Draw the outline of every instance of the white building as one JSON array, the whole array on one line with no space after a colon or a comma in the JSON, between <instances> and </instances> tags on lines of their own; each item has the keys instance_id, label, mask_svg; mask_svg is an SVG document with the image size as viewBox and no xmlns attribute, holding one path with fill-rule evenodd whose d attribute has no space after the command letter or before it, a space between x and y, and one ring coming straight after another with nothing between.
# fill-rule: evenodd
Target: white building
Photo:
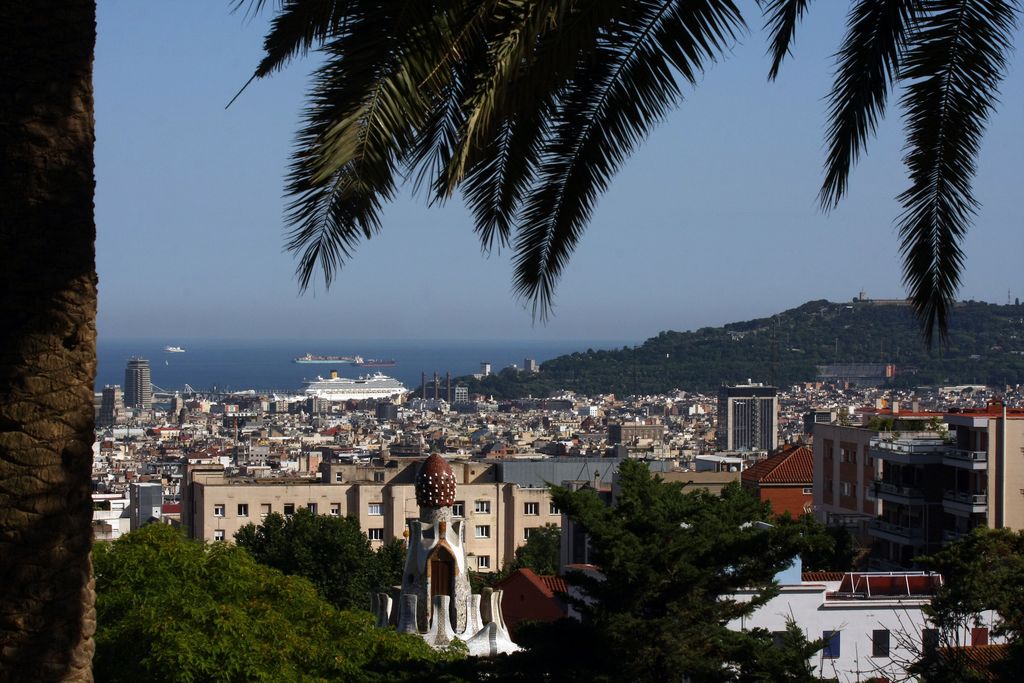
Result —
<instances>
[{"instance_id":1,"label":"white building","mask_svg":"<svg viewBox=\"0 0 1024 683\"><path fill-rule=\"evenodd\" d=\"M731 628L763 628L774 633L784 632L789 619L802 629L809 640L825 639L825 647L815 656L815 673L823 677L836 677L840 682L866 680L874 677L904 681L908 666L919 659L923 650L939 644L939 634L928 622L922 610L942 583L941 575L921 572L885 572L863 573L813 572L804 575L800 584L783 582L780 594L749 616L730 623ZM958 642L964 645L983 645L989 643L989 629L985 625L960 635ZM754 596L752 592L735 595L737 600L748 601ZM994 615L988 612L983 623L991 624Z\"/></svg>"}]
</instances>

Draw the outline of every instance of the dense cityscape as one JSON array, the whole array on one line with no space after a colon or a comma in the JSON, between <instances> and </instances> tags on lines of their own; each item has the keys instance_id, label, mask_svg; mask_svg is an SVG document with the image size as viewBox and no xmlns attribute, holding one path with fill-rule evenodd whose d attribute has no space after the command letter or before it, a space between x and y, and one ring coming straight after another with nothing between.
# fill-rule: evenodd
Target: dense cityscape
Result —
<instances>
[{"instance_id":1,"label":"dense cityscape","mask_svg":"<svg viewBox=\"0 0 1024 683\"><path fill-rule=\"evenodd\" d=\"M787 0L672 2L230 0L225 2L0 1L0 324L0 683L582 683L948 683L1023 680L1024 658L1024 311L1019 294L1021 133L1024 0Z\"/></svg>"},{"instance_id":2,"label":"dense cityscape","mask_svg":"<svg viewBox=\"0 0 1024 683\"><path fill-rule=\"evenodd\" d=\"M826 646L812 658L821 673L857 681L868 673L900 680L916 653L905 631L936 637L924 611L940 582L917 561L978 527L1020 528L1024 523L1024 470L1010 456L1024 448L1024 389L973 385L903 389L887 387L896 368L887 364L822 365L817 379L781 389L754 381L722 387L715 394L676 390L664 395L626 396L560 393L544 398L502 399L471 393L457 379L424 373L417 393L378 372L353 381L334 370L290 396L246 392L154 394L147 359L128 359L123 386L107 386L97 396L93 475L94 530L97 540L114 540L153 521L176 526L192 539L233 543L247 525L260 524L276 513L290 520L298 511L355 520L374 551L408 538L422 510L419 489L424 462L441 459L454 487L445 518L463 522L457 543L471 574L491 578L503 601L488 610L499 629L490 653L512 652L519 622L572 615L571 603L545 585L570 590L562 575L574 569L596 570L585 532L557 507L549 492L552 485L591 490L614 504L621 463L639 461L663 480L718 494L734 483L771 506L772 514L811 515L827 528L845 533L853 550L845 566L817 566L801 573L799 563L776 576L783 592L763 608L730 623L730 627L785 632L782 607L811 635L825 634ZM532 536L552 527L561 530L557 560L551 575L538 575L529 566L510 571ZM440 647L459 634L476 654L488 654L487 639L474 639L454 606L448 636L421 613L419 624L401 626ZM401 591L373 596L378 625L398 624ZM989 625L970 629L966 643L981 647L989 644ZM543 366L528 357L514 372L543 373ZM457 595L435 581L433 597ZM429 610L431 595L422 590L420 610ZM475 379L494 372L485 361Z\"/></svg>"}]
</instances>

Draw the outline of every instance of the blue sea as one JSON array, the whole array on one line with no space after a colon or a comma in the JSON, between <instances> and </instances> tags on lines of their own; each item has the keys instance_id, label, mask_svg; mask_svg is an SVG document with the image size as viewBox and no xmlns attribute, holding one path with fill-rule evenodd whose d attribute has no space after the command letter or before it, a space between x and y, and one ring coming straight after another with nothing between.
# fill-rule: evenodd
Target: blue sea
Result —
<instances>
[{"instance_id":1,"label":"blue sea","mask_svg":"<svg viewBox=\"0 0 1024 683\"><path fill-rule=\"evenodd\" d=\"M186 383L196 390L240 391L245 390L295 392L301 389L304 381L327 375L335 368L341 376L353 377L378 371L398 379L411 390L420 384L421 372L426 372L430 382L434 371L441 376L450 371L453 377L479 372L481 362L490 362L494 373L512 364L523 367L525 357L541 362L568 353L593 349L608 349L637 344L638 340L524 341L490 340L382 340L286 341L183 339L99 340L98 347L97 391L107 384L124 385L124 369L128 359L135 356L149 359L153 385L168 391L182 390ZM359 355L365 358L395 359L395 367L363 368L339 364L295 364L292 359L308 352L319 355ZM163 350L169 344L187 349L184 353L168 353Z\"/></svg>"}]
</instances>

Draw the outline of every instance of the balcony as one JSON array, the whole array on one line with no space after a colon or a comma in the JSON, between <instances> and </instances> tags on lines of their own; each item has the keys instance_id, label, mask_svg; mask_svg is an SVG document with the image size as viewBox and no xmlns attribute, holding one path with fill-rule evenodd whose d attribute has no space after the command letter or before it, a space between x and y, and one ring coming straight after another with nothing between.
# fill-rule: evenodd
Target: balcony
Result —
<instances>
[{"instance_id":1,"label":"balcony","mask_svg":"<svg viewBox=\"0 0 1024 683\"><path fill-rule=\"evenodd\" d=\"M911 527L878 519L872 521L868 528L869 535L908 545L917 545L923 543L924 539L924 529L919 527Z\"/></svg>"},{"instance_id":2,"label":"balcony","mask_svg":"<svg viewBox=\"0 0 1024 683\"><path fill-rule=\"evenodd\" d=\"M917 487L906 486L879 479L875 479L875 492L878 498L884 501L901 502L905 502L915 499L924 499L924 490Z\"/></svg>"},{"instance_id":3,"label":"balcony","mask_svg":"<svg viewBox=\"0 0 1024 683\"><path fill-rule=\"evenodd\" d=\"M981 513L987 513L987 493L974 493L946 490L943 495L943 507L945 511L953 513L962 513L966 514Z\"/></svg>"},{"instance_id":4,"label":"balcony","mask_svg":"<svg viewBox=\"0 0 1024 683\"><path fill-rule=\"evenodd\" d=\"M943 454L942 461L943 465L973 470L983 470L987 469L987 451L975 451L959 449L950 449Z\"/></svg>"},{"instance_id":5,"label":"balcony","mask_svg":"<svg viewBox=\"0 0 1024 683\"><path fill-rule=\"evenodd\" d=\"M942 462L943 455L948 449L948 444L940 438L924 438L892 440L875 438L870 441L870 454L876 458L902 464L937 464Z\"/></svg>"}]
</instances>

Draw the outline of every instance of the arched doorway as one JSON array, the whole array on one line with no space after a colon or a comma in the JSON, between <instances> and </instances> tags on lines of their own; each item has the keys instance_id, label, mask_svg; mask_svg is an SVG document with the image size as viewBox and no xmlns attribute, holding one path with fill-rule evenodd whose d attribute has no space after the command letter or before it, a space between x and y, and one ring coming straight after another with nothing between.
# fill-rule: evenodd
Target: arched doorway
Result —
<instances>
[{"instance_id":1,"label":"arched doorway","mask_svg":"<svg viewBox=\"0 0 1024 683\"><path fill-rule=\"evenodd\" d=\"M430 576L431 596L444 595L453 596L455 565L454 559L450 552L444 547L438 547L430 559L429 565Z\"/></svg>"}]
</instances>

